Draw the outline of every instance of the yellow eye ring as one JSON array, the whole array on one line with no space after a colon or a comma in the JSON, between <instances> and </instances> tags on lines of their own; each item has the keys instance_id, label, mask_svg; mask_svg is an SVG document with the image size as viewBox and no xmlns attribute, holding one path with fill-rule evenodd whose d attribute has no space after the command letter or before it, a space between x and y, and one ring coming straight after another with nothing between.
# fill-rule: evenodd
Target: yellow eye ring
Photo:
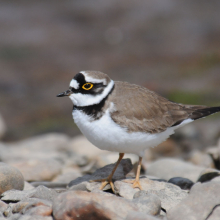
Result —
<instances>
[{"instance_id":1,"label":"yellow eye ring","mask_svg":"<svg viewBox=\"0 0 220 220\"><path fill-rule=\"evenodd\" d=\"M81 87L85 90L90 90L93 86L93 84L91 83L86 83Z\"/></svg>"}]
</instances>

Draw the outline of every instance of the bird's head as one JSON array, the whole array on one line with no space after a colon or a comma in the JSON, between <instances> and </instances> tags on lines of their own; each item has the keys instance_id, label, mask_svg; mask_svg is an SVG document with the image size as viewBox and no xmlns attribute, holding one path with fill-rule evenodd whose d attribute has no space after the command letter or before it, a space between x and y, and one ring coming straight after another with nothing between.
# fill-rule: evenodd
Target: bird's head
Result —
<instances>
[{"instance_id":1,"label":"bird's head","mask_svg":"<svg viewBox=\"0 0 220 220\"><path fill-rule=\"evenodd\" d=\"M60 97L69 96L75 106L88 106L100 103L106 96L110 93L114 86L114 81L109 78L108 75L98 71L82 71L78 73L77 73L70 82L69 89L57 95L57 97Z\"/></svg>"}]
</instances>

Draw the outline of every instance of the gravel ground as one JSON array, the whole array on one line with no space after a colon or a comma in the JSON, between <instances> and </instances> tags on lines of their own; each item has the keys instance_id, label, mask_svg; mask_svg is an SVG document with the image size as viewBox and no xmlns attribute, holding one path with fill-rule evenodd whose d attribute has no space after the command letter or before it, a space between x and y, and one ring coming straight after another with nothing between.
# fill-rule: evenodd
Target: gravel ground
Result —
<instances>
[{"instance_id":1,"label":"gravel ground","mask_svg":"<svg viewBox=\"0 0 220 220\"><path fill-rule=\"evenodd\" d=\"M220 196L220 173L219 169L220 149L220 139L216 146L209 147L204 151L198 151L188 152L188 157L180 151L176 150L177 146L170 140L162 147L147 149L142 169L140 182L144 190L134 189L130 185L122 180L134 178L138 156L126 154L113 177L115 194L108 185L101 191L99 182L90 182L90 180L105 178L111 171L117 158L118 154L100 150L87 141L83 136L72 138L60 133L51 133L11 143L0 142L0 192L1 196L0 205L0 219L16 219L20 220L27 219L63 220L74 219L135 219L139 220L146 219L152 220L161 219L187 219L212 219L217 220L219 216ZM163 153L164 157L158 156Z\"/></svg>"}]
</instances>

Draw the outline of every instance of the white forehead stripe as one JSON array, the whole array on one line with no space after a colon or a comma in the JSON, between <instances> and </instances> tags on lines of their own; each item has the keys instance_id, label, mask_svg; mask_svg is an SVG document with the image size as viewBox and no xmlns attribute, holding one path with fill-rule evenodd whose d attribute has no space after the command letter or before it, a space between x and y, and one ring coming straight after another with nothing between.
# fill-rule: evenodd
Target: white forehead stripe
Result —
<instances>
[{"instance_id":1,"label":"white forehead stripe","mask_svg":"<svg viewBox=\"0 0 220 220\"><path fill-rule=\"evenodd\" d=\"M74 87L72 88L77 89L79 88L79 83L74 79L72 79L70 83L70 87Z\"/></svg>"},{"instance_id":2,"label":"white forehead stripe","mask_svg":"<svg viewBox=\"0 0 220 220\"><path fill-rule=\"evenodd\" d=\"M81 73L85 76L85 80L86 82L97 83L103 83L103 85L107 85L106 79L95 79L89 76L88 75L85 71L81 71L80 73Z\"/></svg>"}]
</instances>

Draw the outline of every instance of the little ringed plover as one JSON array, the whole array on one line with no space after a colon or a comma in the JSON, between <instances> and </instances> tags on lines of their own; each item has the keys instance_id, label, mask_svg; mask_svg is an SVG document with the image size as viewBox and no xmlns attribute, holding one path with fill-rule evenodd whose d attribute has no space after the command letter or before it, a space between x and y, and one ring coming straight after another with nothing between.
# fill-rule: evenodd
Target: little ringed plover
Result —
<instances>
[{"instance_id":1,"label":"little ringed plover","mask_svg":"<svg viewBox=\"0 0 220 220\"><path fill-rule=\"evenodd\" d=\"M105 179L95 180L102 182L101 189L103 189L109 182L114 192L114 186L112 181L112 177L116 169L125 153L132 153L139 156L139 162L135 180L130 181L134 187L142 189L139 180L142 159L145 149L151 147L155 147L167 139L178 128L193 121L198 119L220 111L220 107L210 107L194 105L185 105L173 102L144 87L125 82L115 81L111 80L106 74L96 71L81 71L72 79L68 90L56 96L59 97L69 96L73 104L73 109L72 113L74 121L82 132L92 144L101 149L111 151L119 152L119 158L111 174Z\"/></svg>"}]
</instances>

